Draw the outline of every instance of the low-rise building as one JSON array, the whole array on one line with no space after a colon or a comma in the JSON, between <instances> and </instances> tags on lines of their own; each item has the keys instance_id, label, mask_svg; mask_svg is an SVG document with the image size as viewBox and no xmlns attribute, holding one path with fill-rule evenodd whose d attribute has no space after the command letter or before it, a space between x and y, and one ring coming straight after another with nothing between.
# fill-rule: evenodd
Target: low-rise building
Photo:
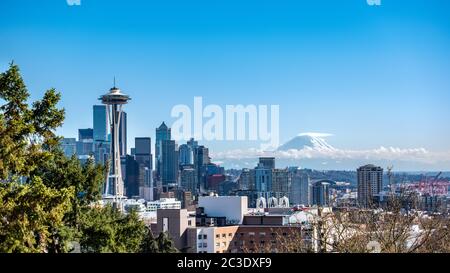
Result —
<instances>
[{"instance_id":1,"label":"low-rise building","mask_svg":"<svg viewBox=\"0 0 450 273\"><path fill-rule=\"evenodd\" d=\"M160 200L148 202L147 205L147 211L156 211L160 209L181 209L181 201L179 201L174 198L161 198Z\"/></svg>"}]
</instances>

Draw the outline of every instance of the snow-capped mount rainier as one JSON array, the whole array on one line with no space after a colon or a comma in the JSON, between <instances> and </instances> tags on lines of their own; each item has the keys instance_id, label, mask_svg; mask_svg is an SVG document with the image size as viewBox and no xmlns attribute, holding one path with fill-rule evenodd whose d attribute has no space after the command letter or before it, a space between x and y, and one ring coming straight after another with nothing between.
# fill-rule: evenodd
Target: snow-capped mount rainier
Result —
<instances>
[{"instance_id":1,"label":"snow-capped mount rainier","mask_svg":"<svg viewBox=\"0 0 450 273\"><path fill-rule=\"evenodd\" d=\"M332 135L331 134L315 133L302 133L287 142L279 147L276 151L302 150L307 149L307 150L326 151L337 151L334 147L327 143L327 142L324 138Z\"/></svg>"}]
</instances>

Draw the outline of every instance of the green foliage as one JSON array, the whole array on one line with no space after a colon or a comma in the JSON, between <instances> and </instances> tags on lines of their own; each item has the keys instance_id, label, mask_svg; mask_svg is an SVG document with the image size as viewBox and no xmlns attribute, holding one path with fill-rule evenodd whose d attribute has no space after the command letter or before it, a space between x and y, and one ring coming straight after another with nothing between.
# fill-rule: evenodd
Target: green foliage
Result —
<instances>
[{"instance_id":1,"label":"green foliage","mask_svg":"<svg viewBox=\"0 0 450 273\"><path fill-rule=\"evenodd\" d=\"M158 248L158 253L175 253L179 252L175 247L174 242L172 241L167 233L161 233L156 240Z\"/></svg>"},{"instance_id":2,"label":"green foliage","mask_svg":"<svg viewBox=\"0 0 450 273\"><path fill-rule=\"evenodd\" d=\"M178 253L179 251L175 248L174 243L169 237L170 236L166 233L162 233L155 239L151 230L151 229L147 228L145 237L142 242L141 245L141 252L144 253Z\"/></svg>"},{"instance_id":3,"label":"green foliage","mask_svg":"<svg viewBox=\"0 0 450 273\"><path fill-rule=\"evenodd\" d=\"M45 186L40 179L36 179L33 183L22 185L15 183L0 183L0 199L3 203L0 207L0 252L13 252L26 253L45 252L52 246L58 243L55 235L64 225L63 217L71 208L71 200L74 191L73 187L66 188L59 190L50 188Z\"/></svg>"},{"instance_id":4,"label":"green foliage","mask_svg":"<svg viewBox=\"0 0 450 273\"><path fill-rule=\"evenodd\" d=\"M89 253L134 253L139 252L141 243L144 238L146 229L144 223L140 220L135 212L125 215L110 206L107 206L102 208L98 207L90 209L83 213L80 222L80 230L81 234L80 243L81 251Z\"/></svg>"},{"instance_id":5,"label":"green foliage","mask_svg":"<svg viewBox=\"0 0 450 273\"><path fill-rule=\"evenodd\" d=\"M32 107L30 108L27 102L29 95L17 65L11 64L10 69L0 75L0 98L6 102L0 108L0 180L13 180L23 176L28 177L31 172L42 163L52 158L52 149L55 149L59 139L56 136L54 132L56 128L62 125L64 118L64 109L57 109L57 104L60 98L60 94L53 89L48 90L45 94L42 100L34 102Z\"/></svg>"}]
</instances>

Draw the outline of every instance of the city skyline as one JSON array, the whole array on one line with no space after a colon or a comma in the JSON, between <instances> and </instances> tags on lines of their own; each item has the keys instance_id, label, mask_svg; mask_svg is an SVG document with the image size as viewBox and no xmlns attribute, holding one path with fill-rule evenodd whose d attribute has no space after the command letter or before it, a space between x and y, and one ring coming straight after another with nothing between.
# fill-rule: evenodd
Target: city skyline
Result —
<instances>
[{"instance_id":1,"label":"city skyline","mask_svg":"<svg viewBox=\"0 0 450 273\"><path fill-rule=\"evenodd\" d=\"M98 96L111 87L113 77L117 76L117 85L135 99L127 108L128 148L137 136L155 138L154 130L163 120L171 127L170 109L177 104L192 105L194 96L203 95L206 104L280 104L281 145L301 133L310 132L333 134L325 139L346 156L365 152L375 155L384 147L390 152L385 156L425 157L436 163L416 164L408 170L449 170L450 126L447 121L450 111L448 106L450 81L446 75L450 72L448 39L450 28L445 19L450 7L448 1L438 1L432 6L423 1L409 1L407 5L385 0L380 7L369 6L363 1L341 1L305 1L296 4L290 1L278 6L274 1L265 1L261 7L233 1L212 3L204 2L185 4L178 2L171 4L140 2L134 7L117 2L83 1L81 6L67 6L64 0L20 5L20 1L4 1L0 6L7 11L0 21L0 31L5 39L0 45L0 69L5 70L12 59L20 65L33 98L40 96L46 88L55 87L62 92L62 105L67 110L67 121L58 133L66 137L75 137L79 128L92 128L92 108ZM213 154L239 150L245 153L259 144L251 142L203 142ZM121 14L121 21L111 20L110 14ZM364 155L358 155L359 164L365 164ZM326 167L321 160L313 165ZM333 159L337 152L326 155ZM33 12L38 7L40 14Z\"/></svg>"}]
</instances>

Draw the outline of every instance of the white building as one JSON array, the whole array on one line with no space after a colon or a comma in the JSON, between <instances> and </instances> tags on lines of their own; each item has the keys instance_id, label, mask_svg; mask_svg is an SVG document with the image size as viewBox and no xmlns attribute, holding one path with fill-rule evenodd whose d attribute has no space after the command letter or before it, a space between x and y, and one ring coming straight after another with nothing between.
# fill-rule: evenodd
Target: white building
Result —
<instances>
[{"instance_id":1,"label":"white building","mask_svg":"<svg viewBox=\"0 0 450 273\"><path fill-rule=\"evenodd\" d=\"M156 201L148 202L147 205L147 211L156 211L159 209L181 209L181 201L178 201L174 198L163 198L161 199Z\"/></svg>"},{"instance_id":2,"label":"white building","mask_svg":"<svg viewBox=\"0 0 450 273\"><path fill-rule=\"evenodd\" d=\"M204 208L207 215L214 217L226 217L229 224L242 224L244 216L248 211L248 198L245 196L200 196L198 206Z\"/></svg>"}]
</instances>

